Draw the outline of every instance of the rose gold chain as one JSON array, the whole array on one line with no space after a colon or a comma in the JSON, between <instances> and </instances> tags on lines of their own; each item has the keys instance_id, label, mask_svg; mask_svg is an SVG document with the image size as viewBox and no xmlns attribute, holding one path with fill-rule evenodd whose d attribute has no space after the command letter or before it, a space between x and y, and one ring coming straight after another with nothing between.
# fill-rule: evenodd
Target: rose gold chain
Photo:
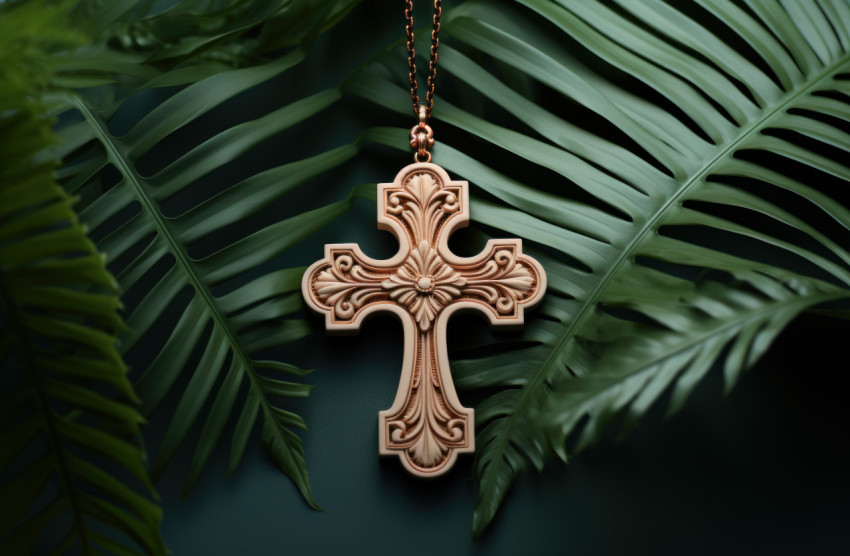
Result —
<instances>
[{"instance_id":1,"label":"rose gold chain","mask_svg":"<svg viewBox=\"0 0 850 556\"><path fill-rule=\"evenodd\" d=\"M442 0L434 0L433 27L431 33L429 72L427 79L427 86L425 107L426 111L426 119L431 117L437 65L439 40L438 36L440 29L441 8ZM413 22L412 10L413 6L412 0L407 0L404 12L406 20L405 32L407 40L406 44L408 53L409 77L411 97L413 102L414 114L419 115L420 107L416 74Z\"/></svg>"},{"instance_id":2,"label":"rose gold chain","mask_svg":"<svg viewBox=\"0 0 850 556\"><path fill-rule=\"evenodd\" d=\"M433 28L431 34L431 40L429 69L425 99L425 104L420 104L416 74L413 22L412 12L413 6L412 0L406 0L404 13L406 20L405 30L407 42L410 90L414 111L420 122L412 128L410 134L410 145L416 152L413 158L418 162L430 162L431 154L427 151L434 145L433 132L427 122L431 115L433 104L437 64L439 40L438 36L440 29L441 6L442 0L434 0Z\"/></svg>"}]
</instances>

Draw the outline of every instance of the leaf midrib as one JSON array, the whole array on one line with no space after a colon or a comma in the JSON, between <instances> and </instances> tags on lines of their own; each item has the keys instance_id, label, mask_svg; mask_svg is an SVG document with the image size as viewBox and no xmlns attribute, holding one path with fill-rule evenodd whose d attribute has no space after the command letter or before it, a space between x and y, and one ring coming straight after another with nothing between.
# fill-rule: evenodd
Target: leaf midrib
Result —
<instances>
[{"instance_id":1,"label":"leaf midrib","mask_svg":"<svg viewBox=\"0 0 850 556\"><path fill-rule=\"evenodd\" d=\"M612 265L590 293L576 316L551 351L550 355L530 381L523 386L521 395L503 430L509 431L517 414L524 410L531 397L531 393L548 374L551 367L558 359L557 355L562 351L577 329L587 317L591 308L595 307L596 301L609 282L618 272L623 263L630 258L631 253L634 248L666 213L670 206L677 201L706 175L710 173L711 169L757 130L763 127L776 113L792 104L795 100L818 86L820 82L833 73L850 59L850 52L829 65L812 80L810 84L786 95L774 108L765 112L763 116L749 125L746 130L702 166L692 177L682 184L678 191L659 207L654 216L648 220L617 257ZM505 448L508 442L509 432L503 432L498 443L498 461L502 461Z\"/></svg>"},{"instance_id":2,"label":"leaf midrib","mask_svg":"<svg viewBox=\"0 0 850 556\"><path fill-rule=\"evenodd\" d=\"M643 362L639 366L625 374L617 376L614 382L618 383L627 380L644 372L656 365L661 361L686 351L702 343L713 336L721 335L730 329L743 326L749 322L756 322L783 308L805 307L842 299L850 298L850 291L840 291L807 296L793 296L776 303L760 307L756 310L748 311L717 328L712 328L697 335L689 341L679 344L675 348L664 351L662 355ZM614 385L603 386L576 398L579 405L583 404Z\"/></svg>"},{"instance_id":3,"label":"leaf midrib","mask_svg":"<svg viewBox=\"0 0 850 556\"><path fill-rule=\"evenodd\" d=\"M5 284L0 290L0 306L2 313L7 316L11 329L19 331L16 335L20 349L17 351L25 366L31 369L33 386L35 392L36 403L44 417L46 436L49 450L54 456L61 489L67 499L70 512L72 516L73 527L80 542L80 549L83 554L90 553L89 543L86 533L86 527L82 511L77 500L78 491L74 488L70 470L65 458L64 448L61 443L60 434L56 429L54 413L51 409L47 395L43 387L38 366L31 356L31 352L35 349L30 339L30 335L20 316L18 307L8 296ZM0 275L0 283L4 282Z\"/></svg>"},{"instance_id":4,"label":"leaf midrib","mask_svg":"<svg viewBox=\"0 0 850 556\"><path fill-rule=\"evenodd\" d=\"M86 120L90 122L100 142L108 152L107 156L115 163L123 177L132 185L137 197L156 227L159 236L164 237L170 246L171 251L187 275L196 293L200 295L207 306L216 325L223 330L234 353L241 361L251 384L252 389L257 392L266 421L271 423L273 433L283 445L288 447L289 443L280 430L281 426L274 416L270 403L259 383L259 379L252 360L245 352L235 333L220 310L210 290L197 273L194 263L179 241L175 238L160 212L144 190L136 172L126 161L111 135L101 120L84 99L75 93L70 93L70 98Z\"/></svg>"}]
</instances>

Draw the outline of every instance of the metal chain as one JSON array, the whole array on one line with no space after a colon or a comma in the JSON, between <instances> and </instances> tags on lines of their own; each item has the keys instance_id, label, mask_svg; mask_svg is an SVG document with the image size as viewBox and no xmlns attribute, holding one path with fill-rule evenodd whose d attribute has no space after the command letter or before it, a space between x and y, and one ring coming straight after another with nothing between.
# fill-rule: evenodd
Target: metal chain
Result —
<instances>
[{"instance_id":1,"label":"metal chain","mask_svg":"<svg viewBox=\"0 0 850 556\"><path fill-rule=\"evenodd\" d=\"M431 33L429 72L427 79L427 86L425 107L426 113L426 120L430 118L433 105L433 99L435 84L438 54L440 24L442 0L434 0L433 27ZM404 13L406 20L405 33L406 31L408 57L410 89L414 112L418 117L420 110L420 101L416 76L416 72L413 23L413 0L406 0Z\"/></svg>"},{"instance_id":2,"label":"metal chain","mask_svg":"<svg viewBox=\"0 0 850 556\"><path fill-rule=\"evenodd\" d=\"M442 0L434 0L433 28L431 34L431 40L429 70L427 80L427 88L424 105L420 103L416 74L413 22L412 12L413 8L413 0L406 0L404 13L406 20L405 30L407 42L410 90L414 111L420 122L412 128L410 134L410 146L417 151L414 155L415 162L430 162L431 155L427 150L434 145L433 132L427 122L432 112L436 75L439 40L441 9Z\"/></svg>"}]
</instances>

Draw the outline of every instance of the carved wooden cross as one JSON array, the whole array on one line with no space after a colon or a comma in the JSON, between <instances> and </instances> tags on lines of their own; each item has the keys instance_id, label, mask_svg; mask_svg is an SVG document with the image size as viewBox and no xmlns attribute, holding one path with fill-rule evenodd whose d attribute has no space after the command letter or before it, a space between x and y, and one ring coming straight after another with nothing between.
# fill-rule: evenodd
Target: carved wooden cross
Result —
<instances>
[{"instance_id":1,"label":"carved wooden cross","mask_svg":"<svg viewBox=\"0 0 850 556\"><path fill-rule=\"evenodd\" d=\"M522 325L524 308L538 303L546 288L546 275L538 262L522 253L520 239L490 240L480 255L468 258L457 257L448 248L447 241L453 230L467 225L469 210L468 184L464 181L451 181L443 169L432 163L415 163L404 168L391 183L378 185L378 227L393 232L400 244L399 252L389 260L374 260L363 254L357 244L325 244L325 257L312 265L303 276L302 291L310 308L324 315L328 332L357 331L366 316L381 310L395 313L403 323L405 346L403 368L393 407L379 413L379 450L382 455L397 454L408 471L418 476L436 476L450 469L459 453L474 452L474 412L460 404L452 382L446 350L446 332L449 316L461 309L482 310L492 325Z\"/></svg>"}]
</instances>

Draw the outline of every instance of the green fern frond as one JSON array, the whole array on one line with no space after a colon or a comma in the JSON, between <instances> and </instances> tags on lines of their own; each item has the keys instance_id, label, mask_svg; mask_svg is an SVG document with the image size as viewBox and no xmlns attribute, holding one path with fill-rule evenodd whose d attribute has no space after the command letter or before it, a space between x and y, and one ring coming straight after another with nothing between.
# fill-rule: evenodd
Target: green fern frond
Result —
<instances>
[{"instance_id":1,"label":"green fern frond","mask_svg":"<svg viewBox=\"0 0 850 556\"><path fill-rule=\"evenodd\" d=\"M849 297L846 289L810 280L797 280L791 287L767 277L762 283L765 291L750 291L725 287L715 282L700 283L695 288L686 283L689 309L684 313L678 299L662 300L643 309L664 328L633 324L638 330L623 329L623 333L608 336L594 371L578 380L566 379L556 384L545 413L545 419L566 434L579 430L575 451L598 439L610 420L625 413L627 423L639 417L664 394L669 391L669 412L677 411L702 378L718 360L722 361L727 391L736 383L742 371L750 367L762 356L785 326L799 314L811 307ZM674 282L668 274L660 277L667 283ZM600 322L599 328L615 328Z\"/></svg>"},{"instance_id":2,"label":"green fern frond","mask_svg":"<svg viewBox=\"0 0 850 556\"><path fill-rule=\"evenodd\" d=\"M20 6L0 6L0 67L4 76L0 96L0 367L5 377L1 398L0 468L4 471L0 494L4 503L0 515L0 550L5 554L32 554L35 549L61 554L72 548L82 554L95 554L101 549L128 554L166 554L158 529L161 516L138 443L139 427L143 420L136 406L137 400L117 348L117 334L126 329L118 314L117 285L72 209L73 200L53 180L55 161L41 158L44 150L55 142L46 106L37 99L50 77L53 62L47 51L80 41L76 34L63 30L68 7L36 2ZM63 532L57 545L49 546L39 536L47 527ZM149 492L145 496L127 485L125 475Z\"/></svg>"},{"instance_id":3,"label":"green fern frond","mask_svg":"<svg viewBox=\"0 0 850 556\"><path fill-rule=\"evenodd\" d=\"M730 381L753 361L796 313L850 295L850 256L845 235L850 226L850 211L837 194L850 178L846 162L850 53L850 7L843 1L773 4L700 2L687 11L663 2L582 2L523 0L515 4L472 0L444 15L446 39L440 49L441 91L435 118L464 132L476 149L476 158L442 142L434 149L434 160L492 199L472 202L472 218L486 228L532 241L549 276L550 292L512 351L452 363L459 388L501 388L477 407L479 499L473 525L476 535L489 523L515 477L529 464L540 470L553 453L565 458L564 438L586 414L591 420L583 441L596 438L597 426L627 407L635 416L671 384L677 405L712 362L723 358ZM393 81L395 58L368 66L346 84L347 89L400 112L407 111L402 77ZM365 138L396 147L404 144L400 130L374 130ZM706 271L722 272L733 279L703 285L697 276ZM535 182L512 173L512 165L534 169ZM634 318L662 323L658 329L633 325Z\"/></svg>"},{"instance_id":4,"label":"green fern frond","mask_svg":"<svg viewBox=\"0 0 850 556\"><path fill-rule=\"evenodd\" d=\"M131 331L121 341L124 354L168 328L168 335L136 384L145 415L153 413L181 376L189 377L153 462L152 475L155 480L187 437L194 422L204 422L187 478L187 490L195 483L231 417L237 419L230 452L230 470L237 468L258 418L262 418L262 440L277 465L292 479L310 505L317 508L309 485L301 440L291 429L306 427L301 417L277 407L277 398L307 397L311 387L282 380L281 375L302 375L307 372L282 362L264 360L263 351L302 338L310 330L305 322L291 315L300 310L300 268L267 271L284 263L280 254L342 214L352 203L347 198L243 233L207 256L193 256L196 246L256 217L261 210L278 205L299 185L353 157L356 149L346 145L260 172L171 215L162 207L259 144L322 111L340 98L333 88L287 104L254 119L227 126L152 174L141 171L138 163L158 145L232 99L281 76L303 60L306 42L353 4L348 0L328 3L316 11L310 2L222 3L219 11L200 10L207 2L183 2L162 13L149 15L138 6L112 24L106 36L121 34L124 51L113 50L102 41L69 57L58 80L70 86L61 100L79 120L60 129L61 154L68 164L60 171L67 190L85 198L81 217L101 239L97 243L115 269L122 289L140 299L126 320ZM149 112L122 135L110 131L112 117L137 94L157 99ZM310 20L285 37L267 35L296 12ZM299 44L270 62L260 56L267 47L285 44ZM114 185L101 181L111 171L120 176ZM226 69L227 64L244 64L248 67ZM181 86L174 94L165 87ZM169 316L176 308L179 318Z\"/></svg>"}]
</instances>

